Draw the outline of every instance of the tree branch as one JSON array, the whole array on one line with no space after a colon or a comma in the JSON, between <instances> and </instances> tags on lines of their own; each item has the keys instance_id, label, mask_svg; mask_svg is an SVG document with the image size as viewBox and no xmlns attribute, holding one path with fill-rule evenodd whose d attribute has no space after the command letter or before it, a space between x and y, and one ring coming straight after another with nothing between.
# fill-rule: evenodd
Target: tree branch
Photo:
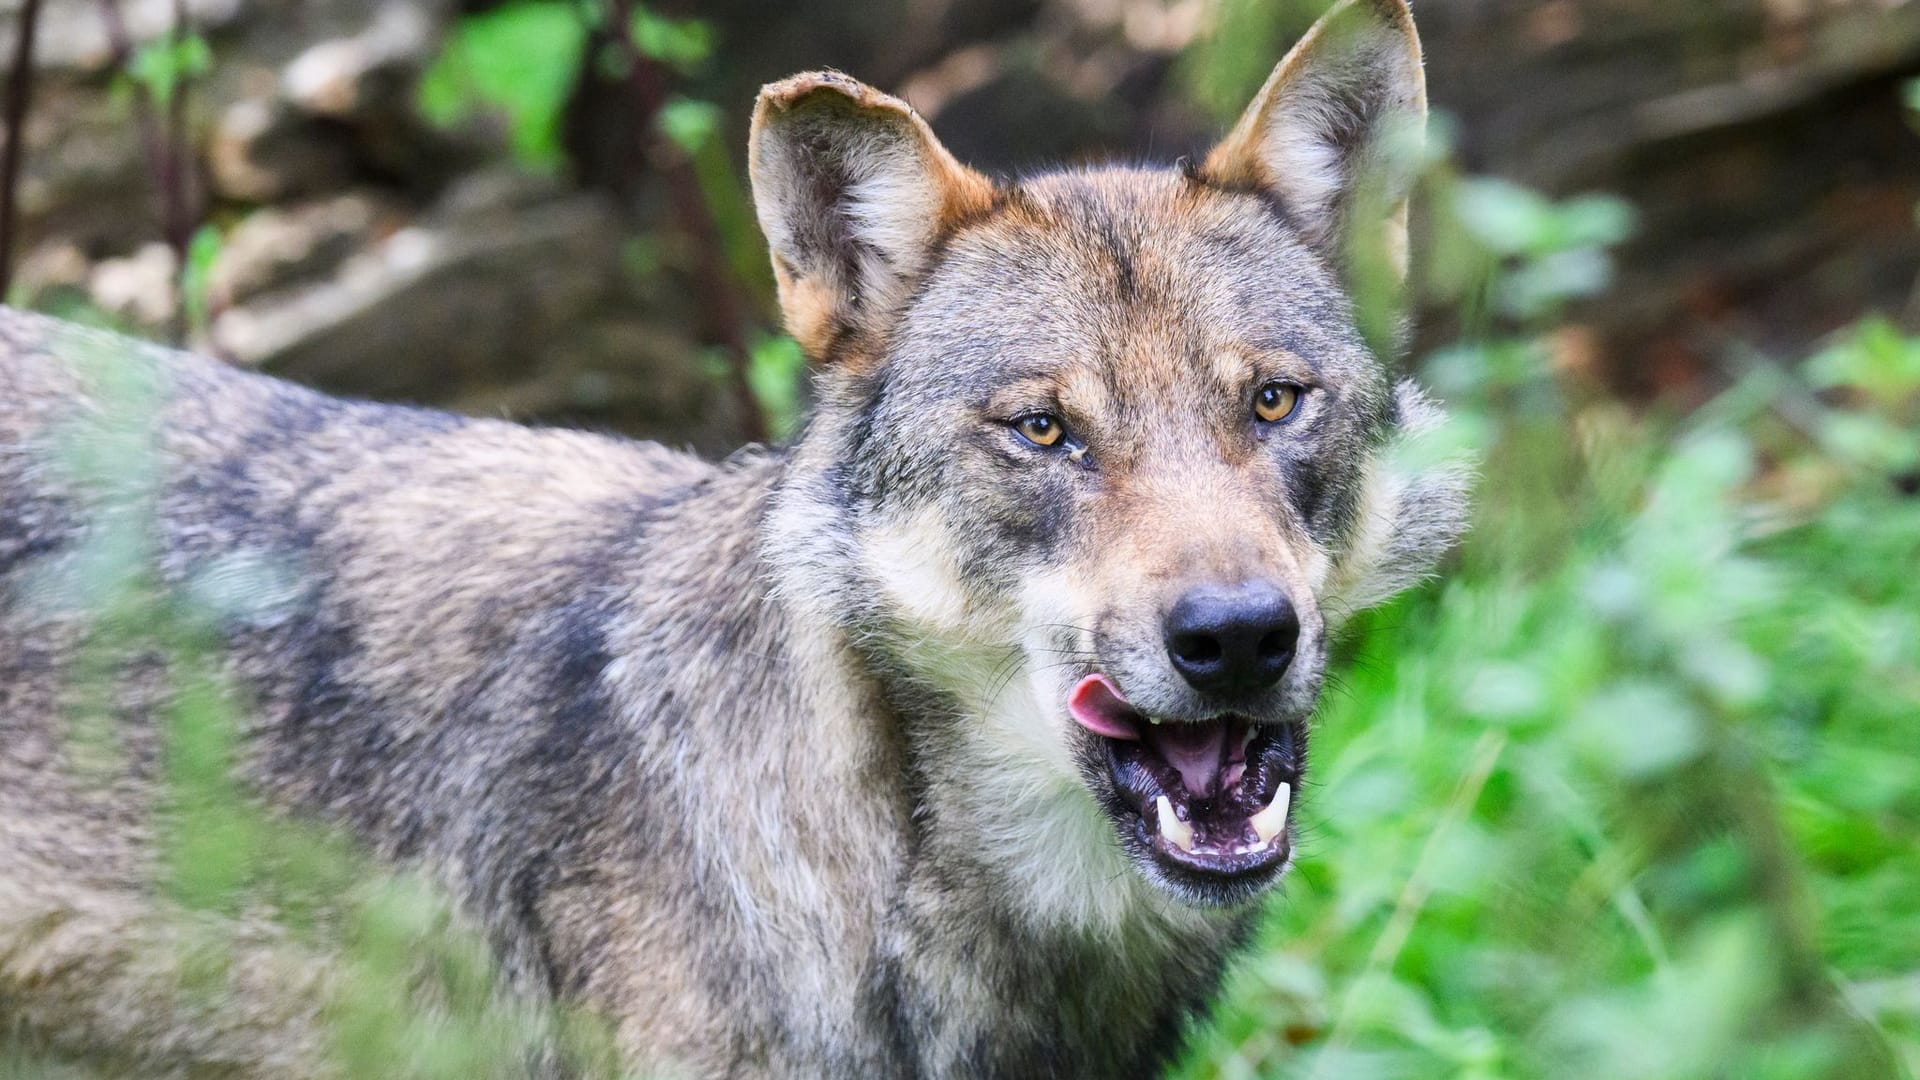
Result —
<instances>
[{"instance_id":1,"label":"tree branch","mask_svg":"<svg viewBox=\"0 0 1920 1080\"><path fill-rule=\"evenodd\" d=\"M20 14L5 107L6 143L0 161L0 301L4 301L11 285L16 242L17 189L25 139L24 128L29 110L32 87L32 60L41 0L24 0Z\"/></svg>"}]
</instances>

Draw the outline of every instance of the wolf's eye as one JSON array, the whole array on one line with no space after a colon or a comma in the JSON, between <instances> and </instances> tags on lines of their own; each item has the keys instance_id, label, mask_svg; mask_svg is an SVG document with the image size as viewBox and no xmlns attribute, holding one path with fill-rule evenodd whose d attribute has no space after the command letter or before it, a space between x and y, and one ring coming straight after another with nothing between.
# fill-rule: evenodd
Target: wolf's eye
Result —
<instances>
[{"instance_id":1,"label":"wolf's eye","mask_svg":"<svg viewBox=\"0 0 1920 1080\"><path fill-rule=\"evenodd\" d=\"M1040 447L1052 447L1058 445L1064 436L1064 427L1057 418L1047 413L1032 413L1017 419L1012 423L1015 430L1028 441Z\"/></svg>"},{"instance_id":2,"label":"wolf's eye","mask_svg":"<svg viewBox=\"0 0 1920 1080\"><path fill-rule=\"evenodd\" d=\"M1259 420L1270 423L1286 420L1297 411L1302 395L1301 388L1295 385L1277 381L1268 383L1261 388L1256 396L1254 411Z\"/></svg>"}]
</instances>

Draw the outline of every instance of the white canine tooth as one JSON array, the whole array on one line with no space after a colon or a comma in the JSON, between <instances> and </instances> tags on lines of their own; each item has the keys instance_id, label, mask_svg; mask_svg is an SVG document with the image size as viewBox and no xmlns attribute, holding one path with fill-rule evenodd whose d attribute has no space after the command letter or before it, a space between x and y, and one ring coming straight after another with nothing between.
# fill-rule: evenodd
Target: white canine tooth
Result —
<instances>
[{"instance_id":1,"label":"white canine tooth","mask_svg":"<svg viewBox=\"0 0 1920 1080\"><path fill-rule=\"evenodd\" d=\"M1240 746L1240 751L1243 756L1257 734L1257 730L1256 726L1249 724L1243 736Z\"/></svg>"},{"instance_id":2,"label":"white canine tooth","mask_svg":"<svg viewBox=\"0 0 1920 1080\"><path fill-rule=\"evenodd\" d=\"M1189 824L1179 820L1168 797L1163 795L1156 802L1159 831L1162 837L1182 850L1190 853L1193 849L1193 829Z\"/></svg>"},{"instance_id":3,"label":"white canine tooth","mask_svg":"<svg viewBox=\"0 0 1920 1080\"><path fill-rule=\"evenodd\" d=\"M1279 786L1272 800L1267 807L1251 818L1251 823L1262 846L1266 845L1285 828L1291 793L1290 784L1283 782Z\"/></svg>"},{"instance_id":4,"label":"white canine tooth","mask_svg":"<svg viewBox=\"0 0 1920 1080\"><path fill-rule=\"evenodd\" d=\"M1151 725L1158 726L1162 723L1162 720L1156 716L1148 715L1148 720Z\"/></svg>"}]
</instances>

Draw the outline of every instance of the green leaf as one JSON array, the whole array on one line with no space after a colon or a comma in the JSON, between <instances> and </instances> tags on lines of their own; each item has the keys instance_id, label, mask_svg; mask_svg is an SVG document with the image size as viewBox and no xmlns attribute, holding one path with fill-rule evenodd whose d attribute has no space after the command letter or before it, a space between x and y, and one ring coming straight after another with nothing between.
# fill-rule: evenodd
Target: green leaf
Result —
<instances>
[{"instance_id":1,"label":"green leaf","mask_svg":"<svg viewBox=\"0 0 1920 1080\"><path fill-rule=\"evenodd\" d=\"M661 132L687 155L696 156L709 145L720 129L722 118L719 108L709 103L682 98L677 98L664 103L656 120Z\"/></svg>"},{"instance_id":2,"label":"green leaf","mask_svg":"<svg viewBox=\"0 0 1920 1080\"><path fill-rule=\"evenodd\" d=\"M681 20L662 17L642 7L633 11L629 32L635 48L643 55L666 63L682 71L693 71L712 54L712 29L704 22L694 19Z\"/></svg>"},{"instance_id":3,"label":"green leaf","mask_svg":"<svg viewBox=\"0 0 1920 1080\"><path fill-rule=\"evenodd\" d=\"M776 439L787 439L799 425L801 390L806 358L792 337L782 336L764 338L751 348L747 373L748 385L768 422L769 433Z\"/></svg>"},{"instance_id":4,"label":"green leaf","mask_svg":"<svg viewBox=\"0 0 1920 1080\"><path fill-rule=\"evenodd\" d=\"M1496 254L1520 254L1542 245L1553 233L1552 203L1538 193L1499 178L1476 178L1461 182L1455 194L1453 210L1460 222L1474 237Z\"/></svg>"},{"instance_id":5,"label":"green leaf","mask_svg":"<svg viewBox=\"0 0 1920 1080\"><path fill-rule=\"evenodd\" d=\"M588 28L576 6L559 0L523 0L460 19L438 57L422 78L417 99L421 113L438 126L455 126L486 110L505 116L512 150L521 163L540 170L555 170L563 159L560 138L563 113L583 61Z\"/></svg>"},{"instance_id":6,"label":"green leaf","mask_svg":"<svg viewBox=\"0 0 1920 1080\"><path fill-rule=\"evenodd\" d=\"M218 227L210 223L201 226L190 239L186 254L186 263L181 272L181 297L191 327L197 331L205 331L210 314L209 291L212 269L224 247L225 237Z\"/></svg>"},{"instance_id":7,"label":"green leaf","mask_svg":"<svg viewBox=\"0 0 1920 1080\"><path fill-rule=\"evenodd\" d=\"M184 37L159 39L139 46L130 59L127 72L134 82L147 88L157 106L164 108L170 103L174 94L183 83L210 70L212 65L212 52L205 39L196 34Z\"/></svg>"},{"instance_id":8,"label":"green leaf","mask_svg":"<svg viewBox=\"0 0 1920 1080\"><path fill-rule=\"evenodd\" d=\"M1593 697L1577 714L1573 729L1574 737L1598 759L1598 763L1628 779L1648 779L1695 758L1704 748L1704 731L1699 713L1669 684L1630 679L1614 684Z\"/></svg>"},{"instance_id":9,"label":"green leaf","mask_svg":"<svg viewBox=\"0 0 1920 1080\"><path fill-rule=\"evenodd\" d=\"M1864 321L1837 342L1814 356L1807 364L1808 375L1818 386L1853 386L1883 404L1898 404L1908 397L1920 393L1920 338L1910 337L1884 317L1873 317Z\"/></svg>"}]
</instances>

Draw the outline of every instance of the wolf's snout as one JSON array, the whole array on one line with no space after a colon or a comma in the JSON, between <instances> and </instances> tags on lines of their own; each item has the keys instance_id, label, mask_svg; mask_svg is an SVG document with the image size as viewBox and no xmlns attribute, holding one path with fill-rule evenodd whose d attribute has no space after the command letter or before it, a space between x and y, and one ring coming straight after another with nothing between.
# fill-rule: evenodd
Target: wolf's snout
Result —
<instances>
[{"instance_id":1,"label":"wolf's snout","mask_svg":"<svg viewBox=\"0 0 1920 1080\"><path fill-rule=\"evenodd\" d=\"M1263 580L1227 587L1209 585L1192 588L1174 604L1164 622L1166 648L1175 670L1197 691L1247 696L1269 688L1285 673L1294 656L1299 633L1299 620L1292 604L1278 587Z\"/></svg>"}]
</instances>

